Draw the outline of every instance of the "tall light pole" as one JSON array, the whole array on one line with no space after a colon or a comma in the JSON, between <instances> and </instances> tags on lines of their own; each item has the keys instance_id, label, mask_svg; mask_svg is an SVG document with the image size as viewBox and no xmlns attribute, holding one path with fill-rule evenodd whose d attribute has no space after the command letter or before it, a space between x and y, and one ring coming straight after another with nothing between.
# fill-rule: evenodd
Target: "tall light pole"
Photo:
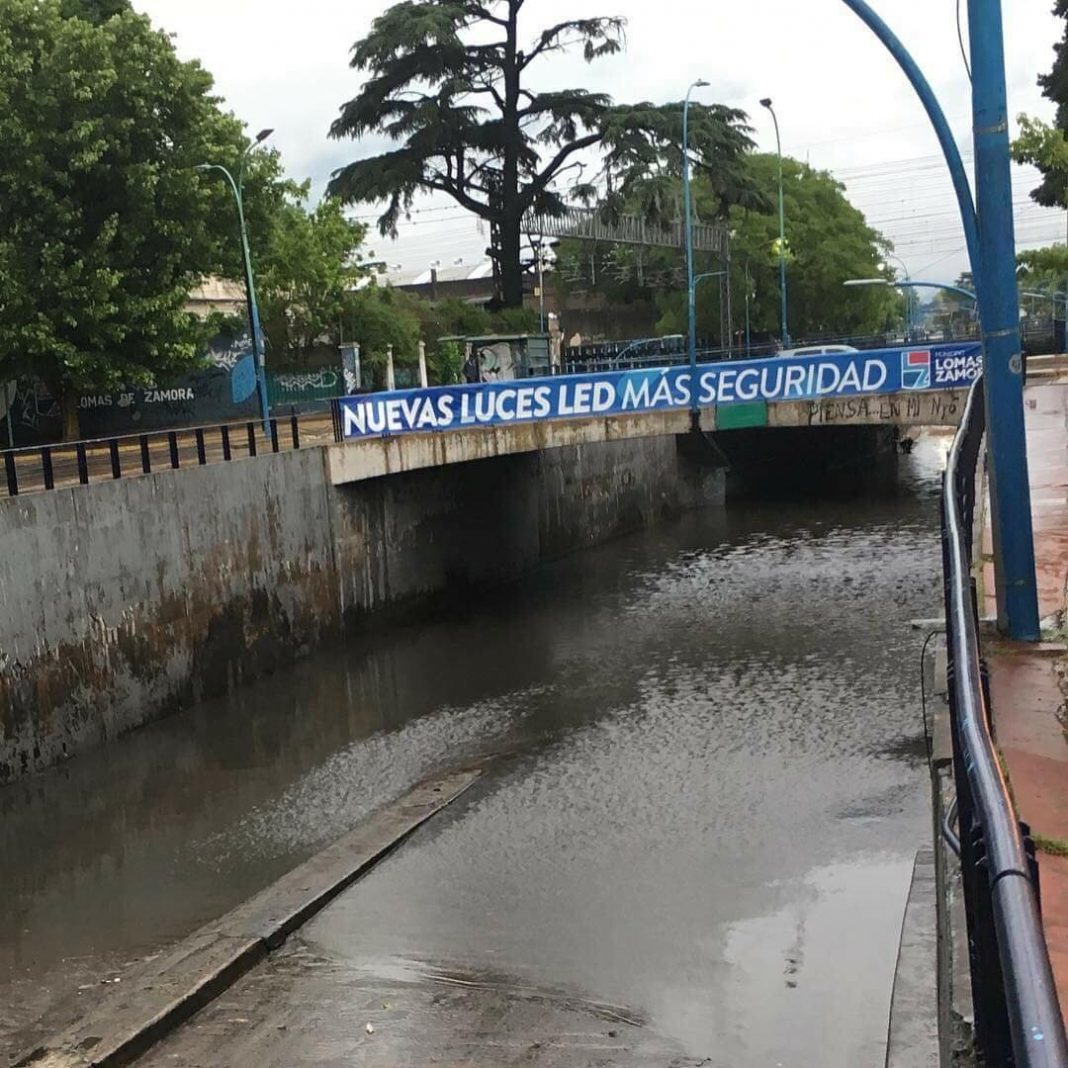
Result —
<instances>
[{"instance_id":1,"label":"tall light pole","mask_svg":"<svg viewBox=\"0 0 1068 1068\"><path fill-rule=\"evenodd\" d=\"M237 208L246 286L246 299L251 336L253 361L265 434L270 435L270 421L265 369L262 332L256 299L250 251L243 202L243 185L246 162L252 150L265 141L273 133L273 129L263 129L242 153L236 181L230 170L219 164L203 164L195 168L202 171L215 170L221 172L227 180L234 196Z\"/></svg>"},{"instance_id":2,"label":"tall light pole","mask_svg":"<svg viewBox=\"0 0 1068 1068\"><path fill-rule=\"evenodd\" d=\"M788 305L786 263L785 222L783 176L783 165L780 130L776 114L774 110L771 98L764 98L760 102L772 115L775 130L778 164L779 236L781 314L781 328L783 348L787 350L790 346L788 322Z\"/></svg>"},{"instance_id":3,"label":"tall light pole","mask_svg":"<svg viewBox=\"0 0 1068 1068\"><path fill-rule=\"evenodd\" d=\"M692 211L688 128L688 115L691 95L694 89L708 86L709 82L699 79L692 83L687 90L683 110L683 171L684 219L687 271L688 327L688 352L691 375L691 392L693 399L691 411L691 423L694 430L699 429L699 410L697 402L696 377L696 313L693 256Z\"/></svg>"},{"instance_id":4,"label":"tall light pole","mask_svg":"<svg viewBox=\"0 0 1068 1068\"><path fill-rule=\"evenodd\" d=\"M545 263L544 234L540 236L536 245L537 267L537 281L539 300L539 332L545 334L544 268Z\"/></svg>"},{"instance_id":5,"label":"tall light pole","mask_svg":"<svg viewBox=\"0 0 1068 1068\"><path fill-rule=\"evenodd\" d=\"M694 306L696 309L696 297L697 289L701 281L712 278L720 278L720 291L721 311L722 309L722 290L723 278L729 273L723 269L718 271L704 272L695 276L693 282Z\"/></svg>"},{"instance_id":6,"label":"tall light pole","mask_svg":"<svg viewBox=\"0 0 1068 1068\"><path fill-rule=\"evenodd\" d=\"M752 289L752 284L750 276L750 263L748 259L745 262L745 312L746 318L745 335L746 357L750 357L751 353L751 328L750 305L753 294Z\"/></svg>"}]
</instances>

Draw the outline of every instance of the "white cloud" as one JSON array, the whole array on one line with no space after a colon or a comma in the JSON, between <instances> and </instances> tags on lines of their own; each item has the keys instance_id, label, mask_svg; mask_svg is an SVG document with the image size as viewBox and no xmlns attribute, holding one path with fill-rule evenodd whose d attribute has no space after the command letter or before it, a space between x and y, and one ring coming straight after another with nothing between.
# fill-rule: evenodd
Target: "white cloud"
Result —
<instances>
[{"instance_id":1,"label":"white cloud","mask_svg":"<svg viewBox=\"0 0 1068 1068\"><path fill-rule=\"evenodd\" d=\"M956 206L936 141L921 106L889 55L841 0L660 0L528 0L525 16L530 33L553 21L585 15L621 14L628 18L627 53L586 65L579 56L556 56L542 64L538 76L543 85L574 86L608 92L620 101L680 99L690 81L700 77L713 83L704 96L748 110L761 148L774 149L774 133L758 99L772 96L782 125L784 151L839 174L854 201L893 241L912 272L944 280L965 267ZM386 5L382 0L305 0L299 5L277 6L254 0L134 0L160 26L174 33L181 55L202 60L231 109L254 130L268 125L292 175L321 187L335 166L381 147L330 141L326 134L340 104L356 93L359 77L348 67L349 49ZM940 98L963 150L970 144L970 89L958 46L954 0L872 0L924 69ZM1047 69L1064 23L1050 15L1050 0L1004 0L1010 115L1025 111L1049 118L1052 111L1034 82ZM380 240L375 243L382 258L416 268L435 258L478 260L487 241L457 209L419 214L394 247ZM1064 237L1064 214L1040 209L1028 202L1034 174L1017 172L1015 193L1019 243L1033 245Z\"/></svg>"}]
</instances>

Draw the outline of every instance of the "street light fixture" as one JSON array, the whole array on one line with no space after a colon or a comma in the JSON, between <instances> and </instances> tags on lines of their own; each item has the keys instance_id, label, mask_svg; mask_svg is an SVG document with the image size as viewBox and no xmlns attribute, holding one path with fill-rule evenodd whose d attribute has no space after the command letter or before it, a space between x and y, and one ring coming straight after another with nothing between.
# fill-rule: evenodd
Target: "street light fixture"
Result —
<instances>
[{"instance_id":1,"label":"street light fixture","mask_svg":"<svg viewBox=\"0 0 1068 1068\"><path fill-rule=\"evenodd\" d=\"M246 161L253 150L275 132L269 128L261 131L242 153L236 181L229 169L219 164L201 164L194 169L202 171L216 170L224 175L234 196L238 214L246 289L246 298L251 336L253 361L265 434L270 435L269 402L267 392L262 332L255 292L252 266L243 201L243 185Z\"/></svg>"},{"instance_id":2,"label":"street light fixture","mask_svg":"<svg viewBox=\"0 0 1068 1068\"><path fill-rule=\"evenodd\" d=\"M692 287L694 298L694 308L696 314L696 296L697 288L702 280L713 278L722 278L728 274L724 269L717 271L705 272L695 276ZM722 281L720 285L722 295ZM695 345L695 359L696 357L696 343Z\"/></svg>"},{"instance_id":3,"label":"street light fixture","mask_svg":"<svg viewBox=\"0 0 1068 1068\"><path fill-rule=\"evenodd\" d=\"M786 266L785 220L784 211L783 164L779 123L771 98L763 98L760 102L770 113L773 119L776 138L778 165L779 232L780 285L781 301L781 330L784 350L790 348L790 341L788 325L788 304Z\"/></svg>"},{"instance_id":4,"label":"street light fixture","mask_svg":"<svg viewBox=\"0 0 1068 1068\"><path fill-rule=\"evenodd\" d=\"M868 278L846 280L843 285L847 287L867 287L871 286L892 287L909 291L920 288L930 288L953 293L963 297L977 304L978 300L976 293L972 291L956 285L916 280L900 281L896 280L892 281L882 278Z\"/></svg>"},{"instance_id":5,"label":"street light fixture","mask_svg":"<svg viewBox=\"0 0 1068 1068\"><path fill-rule=\"evenodd\" d=\"M630 350L642 345L673 340L682 340L684 335L678 334L670 334L656 337L649 337L636 339L630 342L621 350L612 357L615 366L618 367L620 359Z\"/></svg>"},{"instance_id":6,"label":"street light fixture","mask_svg":"<svg viewBox=\"0 0 1068 1068\"><path fill-rule=\"evenodd\" d=\"M932 288L952 292L973 301L977 301L977 295L972 291L956 285L926 281L912 280L907 281L889 280L881 278L850 279L842 283L846 287L864 287L873 286L892 287L904 289L917 288Z\"/></svg>"},{"instance_id":7,"label":"street light fixture","mask_svg":"<svg viewBox=\"0 0 1068 1068\"><path fill-rule=\"evenodd\" d=\"M686 248L688 312L688 352L692 381L696 381L696 329L695 290L693 260L692 207L690 172L688 115L691 95L694 89L709 86L708 82L699 78L689 86L686 93L683 110L683 175L685 240ZM699 411L696 400L697 392L692 390L694 399L691 412L691 423L694 430L699 429Z\"/></svg>"}]
</instances>

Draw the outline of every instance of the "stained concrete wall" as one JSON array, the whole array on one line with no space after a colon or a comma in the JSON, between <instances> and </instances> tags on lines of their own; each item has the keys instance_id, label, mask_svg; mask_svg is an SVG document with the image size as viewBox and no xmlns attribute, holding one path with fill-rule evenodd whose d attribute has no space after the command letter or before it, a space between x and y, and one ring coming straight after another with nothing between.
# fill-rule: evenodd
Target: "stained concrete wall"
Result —
<instances>
[{"instance_id":1,"label":"stained concrete wall","mask_svg":"<svg viewBox=\"0 0 1068 1068\"><path fill-rule=\"evenodd\" d=\"M224 690L310 648L337 627L338 609L332 547L329 538L330 492L323 479L321 454L311 451L8 499L0 507L0 723L0 781L50 764L86 746L102 742L174 708Z\"/></svg>"},{"instance_id":2,"label":"stained concrete wall","mask_svg":"<svg viewBox=\"0 0 1068 1068\"><path fill-rule=\"evenodd\" d=\"M40 769L203 697L218 694L295 659L375 611L467 585L507 580L544 559L644 525L667 512L722 502L724 479L714 454L668 436L586 444L412 471L334 487L323 450L317 449L0 501L0 782Z\"/></svg>"},{"instance_id":3,"label":"stained concrete wall","mask_svg":"<svg viewBox=\"0 0 1068 1068\"><path fill-rule=\"evenodd\" d=\"M350 622L371 610L459 587L507 581L542 560L592 545L651 523L664 514L723 503L725 480L719 456L710 450L703 454L679 448L674 436L577 445L426 468L336 486L333 530L342 614Z\"/></svg>"}]
</instances>

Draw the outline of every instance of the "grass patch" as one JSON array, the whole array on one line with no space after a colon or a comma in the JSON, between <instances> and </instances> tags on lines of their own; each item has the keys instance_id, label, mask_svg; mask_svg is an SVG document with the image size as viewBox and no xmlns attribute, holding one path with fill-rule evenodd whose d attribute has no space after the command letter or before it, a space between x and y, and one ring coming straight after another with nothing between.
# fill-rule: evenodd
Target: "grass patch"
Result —
<instances>
[{"instance_id":1,"label":"grass patch","mask_svg":"<svg viewBox=\"0 0 1068 1068\"><path fill-rule=\"evenodd\" d=\"M1018 811L1018 807L1010 774L1007 761L1000 746L995 746L996 757L1011 801L1014 809Z\"/></svg>"},{"instance_id":2,"label":"grass patch","mask_svg":"<svg viewBox=\"0 0 1068 1068\"><path fill-rule=\"evenodd\" d=\"M1037 852L1045 854L1062 857L1068 856L1068 841L1063 839L1050 837L1036 833L1035 832L1032 836Z\"/></svg>"}]
</instances>

